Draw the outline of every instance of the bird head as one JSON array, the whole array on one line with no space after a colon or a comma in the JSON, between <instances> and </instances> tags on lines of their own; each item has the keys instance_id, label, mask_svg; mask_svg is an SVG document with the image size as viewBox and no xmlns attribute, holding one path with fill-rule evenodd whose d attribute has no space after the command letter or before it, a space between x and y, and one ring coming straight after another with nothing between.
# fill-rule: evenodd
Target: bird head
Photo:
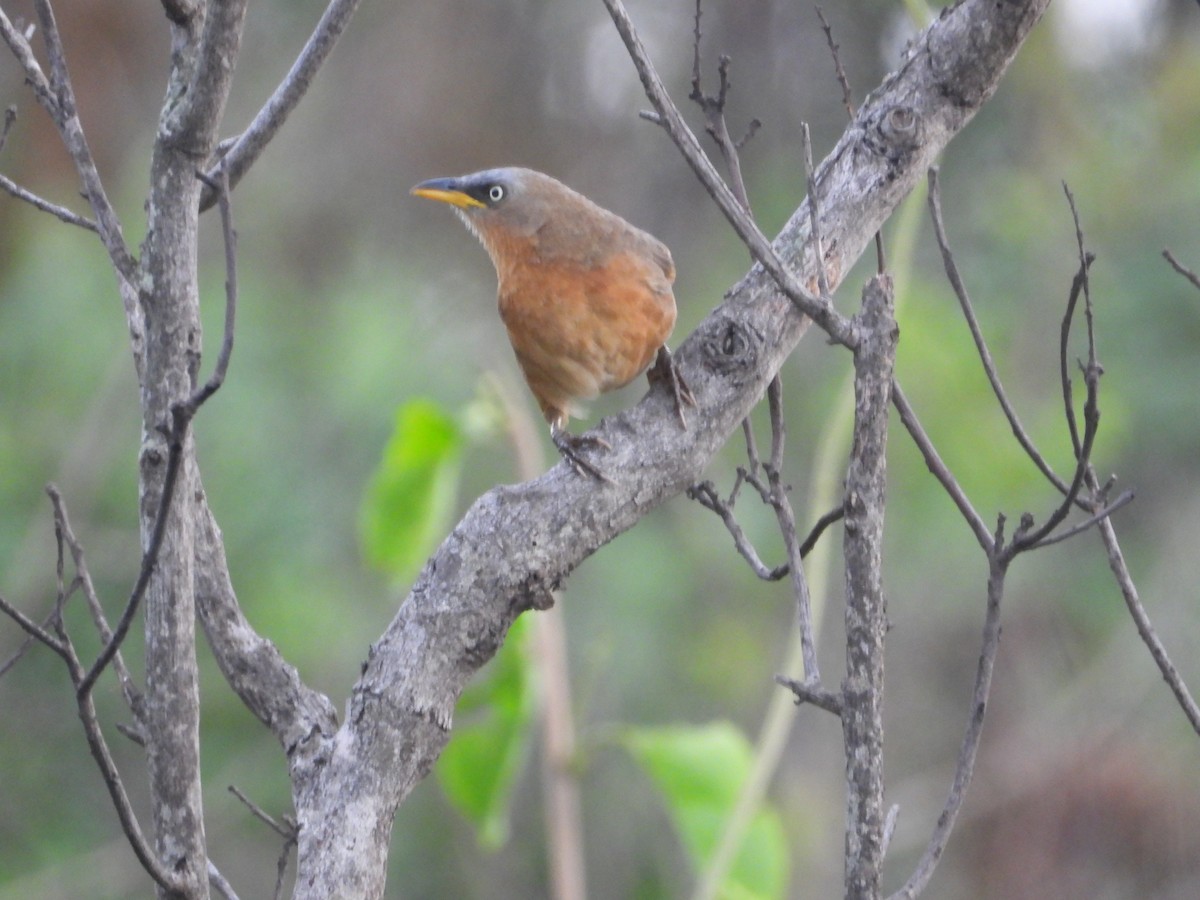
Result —
<instances>
[{"instance_id":1,"label":"bird head","mask_svg":"<svg viewBox=\"0 0 1200 900\"><path fill-rule=\"evenodd\" d=\"M411 188L412 195L449 204L467 226L488 245L490 237L499 232L514 236L532 234L547 220L555 198L565 187L549 177L527 169L508 167L485 170L464 176L437 178L425 181Z\"/></svg>"}]
</instances>

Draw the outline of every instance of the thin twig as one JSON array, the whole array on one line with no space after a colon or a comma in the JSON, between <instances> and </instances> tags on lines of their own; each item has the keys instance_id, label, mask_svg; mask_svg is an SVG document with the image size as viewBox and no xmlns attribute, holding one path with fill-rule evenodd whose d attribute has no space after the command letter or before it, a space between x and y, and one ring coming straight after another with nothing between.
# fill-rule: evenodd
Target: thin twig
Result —
<instances>
[{"instance_id":1,"label":"thin twig","mask_svg":"<svg viewBox=\"0 0 1200 900\"><path fill-rule=\"evenodd\" d=\"M230 187L236 186L262 153L308 90L313 80L340 37L361 0L331 0L301 52L285 77L243 133L234 140L222 157L228 172ZM218 192L210 187L202 195L201 209L206 210L217 201ZM217 166L213 166L207 173L210 178L215 177Z\"/></svg>"},{"instance_id":2,"label":"thin twig","mask_svg":"<svg viewBox=\"0 0 1200 900\"><path fill-rule=\"evenodd\" d=\"M1108 504L1084 520L1057 534L1046 537L1030 546L1029 549L1040 549L1069 539L1087 530L1102 520L1110 516L1115 512L1132 501L1136 495L1131 489L1120 494L1117 499Z\"/></svg>"},{"instance_id":3,"label":"thin twig","mask_svg":"<svg viewBox=\"0 0 1200 900\"><path fill-rule=\"evenodd\" d=\"M67 224L73 225L98 234L99 229L95 222L68 209L45 199L22 187L6 176L0 174L0 188L15 198L23 201L39 210L50 214Z\"/></svg>"},{"instance_id":4,"label":"thin twig","mask_svg":"<svg viewBox=\"0 0 1200 900\"><path fill-rule=\"evenodd\" d=\"M929 840L913 872L902 888L887 900L912 900L924 891L940 859L963 803L971 780L982 731L1000 639L1000 605L1004 590L1006 565L989 552L989 574L987 590L987 604L976 676L968 722L958 756L952 784L942 811ZM1003 546L1004 519L1000 517L996 531L989 544L994 547Z\"/></svg>"},{"instance_id":5,"label":"thin twig","mask_svg":"<svg viewBox=\"0 0 1200 900\"><path fill-rule=\"evenodd\" d=\"M778 581L788 574L789 566L785 563L773 568L769 567L763 562L734 515L732 507L720 499L712 482L706 481L692 486L687 491L687 496L718 515L733 538L738 553L744 558L758 578L767 581Z\"/></svg>"},{"instance_id":6,"label":"thin twig","mask_svg":"<svg viewBox=\"0 0 1200 900\"><path fill-rule=\"evenodd\" d=\"M1174 269L1178 273L1184 277L1189 281L1198 289L1200 289L1200 277L1192 270L1181 263L1172 253L1169 249L1163 249L1163 256Z\"/></svg>"},{"instance_id":7,"label":"thin twig","mask_svg":"<svg viewBox=\"0 0 1200 900\"><path fill-rule=\"evenodd\" d=\"M730 56L722 55L718 62L718 92L714 95L705 94L702 89L701 42L702 37L701 24L702 0L697 0L694 21L693 67L690 99L698 105L705 116L705 130L715 142L726 165L730 180L730 189L747 214L752 214L740 162L739 150L753 137L762 123L756 119L751 120L743 137L735 141L730 134L725 114L726 102L731 85L729 71L732 62Z\"/></svg>"},{"instance_id":8,"label":"thin twig","mask_svg":"<svg viewBox=\"0 0 1200 900\"><path fill-rule=\"evenodd\" d=\"M1069 293L1067 306L1060 329L1060 377L1065 413L1073 450L1077 461L1081 454L1081 446L1073 401L1069 359L1069 341L1072 324L1079 297L1082 291L1085 298L1085 304L1090 310L1090 293L1088 283L1088 271L1095 257L1083 249L1082 235L1071 194L1064 184L1064 186L1075 220L1080 252L1080 265ZM1089 334L1090 332L1090 312L1089 314Z\"/></svg>"},{"instance_id":9,"label":"thin twig","mask_svg":"<svg viewBox=\"0 0 1200 900\"><path fill-rule=\"evenodd\" d=\"M295 829L280 824L268 813L253 801L235 785L229 785L228 790L242 802L253 815L269 827L281 837L287 839L295 837Z\"/></svg>"},{"instance_id":10,"label":"thin twig","mask_svg":"<svg viewBox=\"0 0 1200 900\"><path fill-rule=\"evenodd\" d=\"M211 860L210 858L207 862L207 874L209 883L221 896L225 900L239 900L238 896L232 886Z\"/></svg>"},{"instance_id":11,"label":"thin twig","mask_svg":"<svg viewBox=\"0 0 1200 900\"><path fill-rule=\"evenodd\" d=\"M688 128L651 61L621 0L603 0L639 74L643 87L665 130L753 256L771 276L781 291L803 313L808 316L837 343L852 348L855 340L848 318L839 313L827 299L813 296L783 262L751 217L744 210L736 196L722 179L700 145L694 133Z\"/></svg>"},{"instance_id":12,"label":"thin twig","mask_svg":"<svg viewBox=\"0 0 1200 900\"><path fill-rule=\"evenodd\" d=\"M96 219L96 230L119 276L127 282L135 282L137 263L125 244L120 222L106 194L96 165L80 122L61 38L49 0L34 0L34 6L41 26L43 40L50 65L49 86L54 99L54 108L47 107L57 127L82 183L83 193L91 206Z\"/></svg>"},{"instance_id":13,"label":"thin twig","mask_svg":"<svg viewBox=\"0 0 1200 900\"><path fill-rule=\"evenodd\" d=\"M72 530L65 502L56 485L52 483L46 486L46 492L52 502L56 527L69 548L82 591L102 642L106 644L112 640L112 634L93 583L82 546ZM113 663L128 706L140 722L142 706L142 697L121 655L118 651L114 654Z\"/></svg>"},{"instance_id":14,"label":"thin twig","mask_svg":"<svg viewBox=\"0 0 1200 900\"><path fill-rule=\"evenodd\" d=\"M15 122L17 117L17 110L15 105L9 105L5 110L3 124L0 128L0 153L2 153L7 141L8 136L12 126Z\"/></svg>"},{"instance_id":15,"label":"thin twig","mask_svg":"<svg viewBox=\"0 0 1200 900\"><path fill-rule=\"evenodd\" d=\"M51 90L49 82L39 64L26 36L19 31L8 18L3 9L0 7L0 36L5 42L23 69L26 81L33 91L40 105L56 120L58 112L58 101Z\"/></svg>"},{"instance_id":16,"label":"thin twig","mask_svg":"<svg viewBox=\"0 0 1200 900\"><path fill-rule=\"evenodd\" d=\"M223 236L226 277L226 305L222 343L214 371L204 385L188 399L186 406L190 418L223 384L233 350L238 290L237 279L237 268L236 233L233 224L230 194L230 179L227 164L223 161L218 165L215 179L203 173L197 174L205 184L215 188L217 192Z\"/></svg>"},{"instance_id":17,"label":"thin twig","mask_svg":"<svg viewBox=\"0 0 1200 900\"><path fill-rule=\"evenodd\" d=\"M232 351L237 295L235 235L229 203L228 176L222 167L218 174L227 271L224 339L214 371L207 381L185 400L171 406L171 426L165 430L168 446L168 459L157 511L150 538L133 591L111 639L106 644L78 687L80 692L89 692L102 671L113 658L127 634L147 588L161 548L173 499L175 486L182 463L184 445L190 422L200 408L223 384Z\"/></svg>"},{"instance_id":18,"label":"thin twig","mask_svg":"<svg viewBox=\"0 0 1200 900\"><path fill-rule=\"evenodd\" d=\"M985 340L968 293L949 245L945 230L941 206L939 170L932 166L928 173L929 190L928 201L936 240L941 253L945 272L965 318L986 376L1016 439L1038 469L1064 495L1068 489L1067 483L1057 475L1037 448L1023 425L1000 380L996 365Z\"/></svg>"},{"instance_id":19,"label":"thin twig","mask_svg":"<svg viewBox=\"0 0 1200 900\"><path fill-rule=\"evenodd\" d=\"M767 472L771 487L772 503L787 554L801 640L802 656L806 681L820 685L820 675L816 651L812 616L811 595L803 565L794 512L787 496L787 486L782 483L780 471L786 434L782 405L782 383L778 373L769 384L767 394L772 431L772 445L771 462Z\"/></svg>"},{"instance_id":20,"label":"thin twig","mask_svg":"<svg viewBox=\"0 0 1200 900\"><path fill-rule=\"evenodd\" d=\"M1023 519L1006 551L1012 555L1035 547L1063 521L1082 490L1089 467L1100 418L1098 402L1099 382L1104 368L1098 363L1093 309L1088 279L1088 270L1095 257L1085 249L1082 228L1073 196L1064 182L1064 187L1073 219L1079 255L1079 268L1072 285L1060 335L1060 366L1067 423L1076 455L1076 466L1072 481L1061 504L1051 514L1040 528L1031 531L1031 523ZM1086 324L1087 362L1081 365L1087 393L1083 407L1084 433L1080 440L1074 412L1067 356L1071 328L1078 297L1082 291Z\"/></svg>"},{"instance_id":21,"label":"thin twig","mask_svg":"<svg viewBox=\"0 0 1200 900\"><path fill-rule=\"evenodd\" d=\"M818 5L815 9L824 31L834 64L836 76L842 91L843 104L850 120L854 120L855 112L852 90L839 56L839 45L834 41L832 29L825 17L822 8Z\"/></svg>"},{"instance_id":22,"label":"thin twig","mask_svg":"<svg viewBox=\"0 0 1200 900\"><path fill-rule=\"evenodd\" d=\"M845 512L844 504L840 504L819 518L805 539L799 546L799 553L802 558L807 557L812 550L823 533L828 527L844 518Z\"/></svg>"},{"instance_id":23,"label":"thin twig","mask_svg":"<svg viewBox=\"0 0 1200 900\"><path fill-rule=\"evenodd\" d=\"M1173 663L1157 634L1143 605L1124 558L1110 517L1104 516L1099 520L1098 527L1111 570L1139 634L1193 729L1200 735L1200 709ZM1094 471L1088 468L1088 484L1094 495L1100 494L1102 490Z\"/></svg>"},{"instance_id":24,"label":"thin twig","mask_svg":"<svg viewBox=\"0 0 1200 900\"><path fill-rule=\"evenodd\" d=\"M973 507L965 493L941 458L909 403L899 383L894 380L891 393L892 403L899 414L901 421L915 442L925 461L928 469L941 484L964 518L974 534L977 541L987 554L991 554L994 541L983 520Z\"/></svg>"},{"instance_id":25,"label":"thin twig","mask_svg":"<svg viewBox=\"0 0 1200 900\"><path fill-rule=\"evenodd\" d=\"M885 822L883 762L884 646L888 620L882 570L887 471L888 412L899 332L894 315L894 288L890 274L873 276L863 289L861 309L854 319L862 337L854 353L854 385L855 407L852 450L844 487L846 521L842 540L845 571L845 676L842 689L844 709L841 717L845 754L845 893L847 897L878 898Z\"/></svg>"},{"instance_id":26,"label":"thin twig","mask_svg":"<svg viewBox=\"0 0 1200 900\"><path fill-rule=\"evenodd\" d=\"M66 649L63 643L46 629L53 626L57 614L53 611L47 619L47 625L43 626L32 620L0 595L0 610L14 620L31 638L41 642L59 655L65 657ZM12 661L6 663L6 667L11 667Z\"/></svg>"},{"instance_id":27,"label":"thin twig","mask_svg":"<svg viewBox=\"0 0 1200 900\"><path fill-rule=\"evenodd\" d=\"M259 819L284 840L277 864L277 876L273 897L279 900L282 896L287 866L291 851L296 845L299 834L299 829L296 823L286 816L282 825L278 822L234 785L229 785L228 790L236 796L248 808L252 815Z\"/></svg>"},{"instance_id":28,"label":"thin twig","mask_svg":"<svg viewBox=\"0 0 1200 900\"><path fill-rule=\"evenodd\" d=\"M840 717L843 711L843 703L841 694L827 689L821 686L776 674L775 679L776 683L791 690L795 696L797 705L804 703L808 703Z\"/></svg>"}]
</instances>

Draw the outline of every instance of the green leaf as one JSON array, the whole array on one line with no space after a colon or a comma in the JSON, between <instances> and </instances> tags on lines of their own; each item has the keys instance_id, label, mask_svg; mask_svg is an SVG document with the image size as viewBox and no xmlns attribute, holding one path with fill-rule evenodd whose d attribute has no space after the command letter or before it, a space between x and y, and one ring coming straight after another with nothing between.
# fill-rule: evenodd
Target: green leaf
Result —
<instances>
[{"instance_id":1,"label":"green leaf","mask_svg":"<svg viewBox=\"0 0 1200 900\"><path fill-rule=\"evenodd\" d=\"M360 513L360 533L365 555L369 563L392 575L399 581L410 579L427 557L448 525L455 498L460 468L463 439L458 424L433 402L425 399L414 399L400 406L395 427L380 464L369 484Z\"/></svg>"},{"instance_id":2,"label":"green leaf","mask_svg":"<svg viewBox=\"0 0 1200 900\"><path fill-rule=\"evenodd\" d=\"M651 778L660 793L697 873L707 868L752 762L752 748L742 733L729 722L715 722L705 726L632 729L623 734L623 744ZM768 806L757 813L718 896L731 900L765 900L784 896L788 878L787 846L780 816Z\"/></svg>"},{"instance_id":3,"label":"green leaf","mask_svg":"<svg viewBox=\"0 0 1200 900\"><path fill-rule=\"evenodd\" d=\"M527 645L533 619L523 615L514 623L504 643L480 679L470 685L459 702L456 715L469 720L455 723L450 742L439 759L436 771L439 782L452 805L475 827L480 844L488 849L497 849L508 840L511 792L527 756L536 719L535 691Z\"/></svg>"}]
</instances>

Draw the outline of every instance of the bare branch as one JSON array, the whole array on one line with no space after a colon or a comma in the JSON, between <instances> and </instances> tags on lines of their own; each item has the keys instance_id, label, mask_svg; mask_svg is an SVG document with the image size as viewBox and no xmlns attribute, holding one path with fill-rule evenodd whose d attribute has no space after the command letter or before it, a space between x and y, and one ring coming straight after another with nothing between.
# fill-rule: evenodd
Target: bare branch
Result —
<instances>
[{"instance_id":1,"label":"bare branch","mask_svg":"<svg viewBox=\"0 0 1200 900\"><path fill-rule=\"evenodd\" d=\"M1143 605L1126 563L1110 518L1106 515L1099 520L1098 527L1111 570L1139 634L1193 729L1200 735L1200 709L1187 687L1157 634ZM1095 495L1101 495L1103 491L1093 469L1089 468L1087 475L1089 487Z\"/></svg>"},{"instance_id":2,"label":"bare branch","mask_svg":"<svg viewBox=\"0 0 1200 900\"><path fill-rule=\"evenodd\" d=\"M702 0L696 0L694 23L693 72L689 98L698 105L705 116L705 129L717 145L724 161L730 178L730 189L748 215L752 213L741 169L739 150L752 136L762 124L756 119L752 120L743 138L735 141L730 135L725 115L726 102L730 88L729 71L731 60L726 54L719 57L718 68L719 85L717 95L707 95L702 91L701 41L702 35L701 26ZM659 124L667 127L665 120L659 118Z\"/></svg>"},{"instance_id":3,"label":"bare branch","mask_svg":"<svg viewBox=\"0 0 1200 900\"><path fill-rule=\"evenodd\" d=\"M92 693L80 690L83 669L73 649L68 646L69 657L68 666L72 681L75 686L79 713L91 753L98 766L115 808L123 830L134 852L142 866L159 885L169 892L179 891L181 884L180 879L164 867L154 853L141 830L119 773L102 733L96 713Z\"/></svg>"},{"instance_id":4,"label":"bare branch","mask_svg":"<svg viewBox=\"0 0 1200 900\"><path fill-rule=\"evenodd\" d=\"M21 200L42 211L53 215L65 223L99 234L99 229L95 222L77 214L67 208L53 203L31 192L17 184L6 176L0 174L0 188L15 198Z\"/></svg>"},{"instance_id":5,"label":"bare branch","mask_svg":"<svg viewBox=\"0 0 1200 900\"><path fill-rule=\"evenodd\" d=\"M916 416L898 382L894 382L892 388L892 403L899 413L901 421L912 437L923 457L929 470L941 484L960 511L981 547L990 555L993 548L993 539L982 519L974 509L965 493L941 458Z\"/></svg>"},{"instance_id":6,"label":"bare branch","mask_svg":"<svg viewBox=\"0 0 1200 900\"><path fill-rule=\"evenodd\" d=\"M297 59L284 79L244 132L236 139L224 154L223 159L227 169L231 186L236 186L285 122L292 111L307 92L314 78L338 40L361 0L330 0L329 4ZM209 189L202 195L201 210L208 209L217 199L216 191ZM210 178L216 175L216 166L208 172Z\"/></svg>"},{"instance_id":7,"label":"bare branch","mask_svg":"<svg viewBox=\"0 0 1200 900\"><path fill-rule=\"evenodd\" d=\"M842 695L828 690L820 686L779 675L775 675L776 683L791 690L795 696L797 705L804 703L808 703L841 718L844 708Z\"/></svg>"},{"instance_id":8,"label":"bare branch","mask_svg":"<svg viewBox=\"0 0 1200 900\"><path fill-rule=\"evenodd\" d=\"M202 173L197 173L203 182L217 192L224 246L226 302L222 343L214 371L204 385L191 396L185 404L189 419L224 383L234 344L236 311L238 294L236 237L232 217L229 176L227 167L223 160L217 167L217 175L214 180Z\"/></svg>"},{"instance_id":9,"label":"bare branch","mask_svg":"<svg viewBox=\"0 0 1200 900\"><path fill-rule=\"evenodd\" d=\"M1200 277L1192 270L1181 263L1172 253L1169 249L1163 249L1163 256L1174 269L1178 273L1184 277L1198 289L1200 289Z\"/></svg>"},{"instance_id":10,"label":"bare branch","mask_svg":"<svg viewBox=\"0 0 1200 900\"><path fill-rule=\"evenodd\" d=\"M112 633L95 589L86 561L83 549L72 529L64 500L56 485L52 483L46 486L46 492L52 503L57 532L70 550L81 588L102 642L106 644L112 640ZM113 658L114 667L127 704L140 722L142 710L142 697L120 653L115 651Z\"/></svg>"},{"instance_id":11,"label":"bare branch","mask_svg":"<svg viewBox=\"0 0 1200 900\"><path fill-rule=\"evenodd\" d=\"M207 862L207 873L210 886L216 890L224 900L239 900L238 896L232 886L211 860L210 858ZM176 2L176 0L169 0L169 2Z\"/></svg>"},{"instance_id":12,"label":"bare branch","mask_svg":"<svg viewBox=\"0 0 1200 900\"><path fill-rule=\"evenodd\" d=\"M843 519L845 514L844 503L821 516L810 531L804 541L800 544L799 551L802 558L808 556L825 530L831 525Z\"/></svg>"},{"instance_id":13,"label":"bare branch","mask_svg":"<svg viewBox=\"0 0 1200 900\"><path fill-rule=\"evenodd\" d=\"M1036 447L1020 420L1000 380L994 360L987 345L965 285L962 279L946 236L941 206L939 170L935 167L931 167L928 174L929 188L928 201L936 239L941 253L945 272L959 302L988 380L1015 437L1037 468L1064 495L1069 486L1056 474Z\"/></svg>"},{"instance_id":14,"label":"bare branch","mask_svg":"<svg viewBox=\"0 0 1200 900\"><path fill-rule=\"evenodd\" d=\"M150 538L133 591L115 631L78 687L83 692L90 691L98 677L117 652L127 633L149 584L163 541L181 464L186 434L193 418L201 407L223 384L233 347L237 292L236 265L236 236L233 228L228 191L228 176L223 167L218 172L227 274L224 336L216 367L209 379L185 400L171 407L172 424L166 435L168 442L168 460L156 515Z\"/></svg>"},{"instance_id":15,"label":"bare branch","mask_svg":"<svg viewBox=\"0 0 1200 900\"><path fill-rule=\"evenodd\" d=\"M640 76L644 88L662 124L704 186L748 248L753 256L773 278L778 287L802 312L810 317L838 343L851 347L852 337L848 319L837 312L826 298L813 296L781 260L735 195L718 174L694 135L687 126L652 64L621 0L603 0Z\"/></svg>"},{"instance_id":16,"label":"bare branch","mask_svg":"<svg viewBox=\"0 0 1200 900\"><path fill-rule=\"evenodd\" d=\"M98 233L97 225L90 220L45 199L20 186L0 173L0 187L14 197L28 203L38 209L52 214L64 222ZM3 126L0 132L0 153L4 149L10 130L17 117L16 106L10 105L5 111Z\"/></svg>"},{"instance_id":17,"label":"bare branch","mask_svg":"<svg viewBox=\"0 0 1200 900\"><path fill-rule=\"evenodd\" d=\"M878 897L885 824L883 762L884 641L887 627L882 571L887 462L888 413L899 331L894 316L892 278L887 274L874 276L864 287L861 310L854 320L861 337L854 354L855 380L855 412L854 435L845 487L846 522L843 532L846 590L845 626L846 674L842 691L842 716L846 773L845 896L861 898Z\"/></svg>"},{"instance_id":18,"label":"bare branch","mask_svg":"<svg viewBox=\"0 0 1200 900\"><path fill-rule=\"evenodd\" d=\"M285 839L294 839L296 835L296 830L294 826L288 827L279 824L272 816L251 800L236 785L229 785L228 790L242 802L253 815L269 827L281 837Z\"/></svg>"},{"instance_id":19,"label":"bare branch","mask_svg":"<svg viewBox=\"0 0 1200 900\"><path fill-rule=\"evenodd\" d=\"M181 419L176 418L176 427L171 428L166 472L149 543L143 555L139 573L130 597L111 637L105 644L91 668L81 676L76 685L77 692L81 700L91 692L98 677L112 660L126 637L142 601L154 570L163 541L183 454L183 435L188 424L184 421L182 429L177 428Z\"/></svg>"},{"instance_id":20,"label":"bare branch","mask_svg":"<svg viewBox=\"0 0 1200 900\"><path fill-rule=\"evenodd\" d=\"M96 220L96 230L119 277L130 283L136 281L136 262L125 244L121 225L114 209L108 199L81 125L61 39L49 0L34 0L34 6L41 26L43 39L50 64L49 89L54 99L54 108L47 107L56 125L81 181L83 193L91 206Z\"/></svg>"},{"instance_id":21,"label":"bare branch","mask_svg":"<svg viewBox=\"0 0 1200 900\"><path fill-rule=\"evenodd\" d=\"M1057 534L1049 536L1031 545L1029 549L1040 549L1069 539L1087 530L1102 520L1108 517L1134 499L1134 491L1128 490L1119 495L1117 499L1106 505L1084 520Z\"/></svg>"},{"instance_id":22,"label":"bare branch","mask_svg":"<svg viewBox=\"0 0 1200 900\"><path fill-rule=\"evenodd\" d=\"M772 446L771 461L766 470L769 479L771 501L784 542L797 612L797 620L801 640L802 656L806 682L820 684L820 677L812 618L811 597L802 561L802 556L793 509L787 496L787 486L782 483L780 470L782 463L785 429L782 405L782 382L777 374L768 387L767 396L772 428Z\"/></svg>"},{"instance_id":23,"label":"bare branch","mask_svg":"<svg viewBox=\"0 0 1200 900\"><path fill-rule=\"evenodd\" d=\"M49 82L35 56L27 38L10 21L2 8L0 8L0 36L8 46L25 73L25 79L33 91L40 105L56 120L59 111L57 98L51 90Z\"/></svg>"},{"instance_id":24,"label":"bare branch","mask_svg":"<svg viewBox=\"0 0 1200 900\"><path fill-rule=\"evenodd\" d=\"M849 119L854 120L855 113L852 90L839 56L839 46L834 40L832 29L825 17L822 9L819 5L814 8L822 26L831 54L835 69L835 73L842 92L843 105L847 112Z\"/></svg>"},{"instance_id":25,"label":"bare branch","mask_svg":"<svg viewBox=\"0 0 1200 900\"><path fill-rule=\"evenodd\" d=\"M959 752L952 784L942 811L929 840L911 875L902 888L891 896L888 900L912 900L924 891L943 853L960 811L971 780L982 731L1000 639L1000 605L1003 594L1006 573L1005 564L989 552L989 575L987 589L987 603L979 659L967 727ZM1002 546L1004 521L1002 516L990 545L996 547Z\"/></svg>"},{"instance_id":26,"label":"bare branch","mask_svg":"<svg viewBox=\"0 0 1200 900\"><path fill-rule=\"evenodd\" d=\"M65 658L67 652L64 643L46 629L53 626L58 616L58 610L53 611L47 618L45 626L39 624L31 619L0 595L0 610L14 620L31 638L40 642ZM21 651L5 664L5 669L10 668L21 655Z\"/></svg>"}]
</instances>

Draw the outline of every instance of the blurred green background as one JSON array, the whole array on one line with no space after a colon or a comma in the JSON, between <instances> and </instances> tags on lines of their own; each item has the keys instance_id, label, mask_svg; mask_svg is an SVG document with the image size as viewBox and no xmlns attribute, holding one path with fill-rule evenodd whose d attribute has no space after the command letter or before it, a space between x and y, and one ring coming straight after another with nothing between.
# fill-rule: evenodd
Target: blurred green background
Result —
<instances>
[{"instance_id":1,"label":"blurred green background","mask_svg":"<svg viewBox=\"0 0 1200 900\"><path fill-rule=\"evenodd\" d=\"M406 589L366 564L357 531L361 504L403 401L424 396L456 418L479 408L484 372L518 378L494 308L494 277L484 252L445 211L407 196L417 180L509 163L548 171L666 241L677 259L680 342L745 270L748 257L660 130L636 117L647 102L599 2L408 0L364 5L301 108L234 194L242 283L237 344L227 384L195 423L201 465L245 613L338 707ZM1138 494L1115 522L1143 598L1185 679L1199 687L1200 295L1160 259L1164 246L1200 270L1200 10L1188 0L1060 0L1030 40L995 97L941 160L947 228L994 353L1023 419L1061 473L1070 465L1056 372L1058 327L1077 257L1062 180L1074 190L1090 250L1103 379L1097 465ZM1094 533L1020 560L1011 575L995 688L972 792L928 897L1200 897L1200 746L1131 626ZM564 600L579 738L590 895L599 898L682 896L693 883L687 854L647 776L613 738L617 726L733 722L754 740L794 621L788 586L758 583L713 515L679 497L585 563L568 583ZM59 484L109 609L122 603L136 574L137 394L119 299L95 238L0 195L0 594L38 615L53 603L55 544L45 482ZM900 812L884 887L900 886L944 801L967 711L983 612L986 562L903 433L893 432L888 533L887 783ZM149 897L151 887L127 847L82 737L59 660L36 649L0 681L0 898ZM750 196L765 232L775 231L803 197L800 122L809 121L818 158L844 129L840 93L813 8L781 0L706 3L703 44L714 88L716 55L733 56L732 129L757 116L765 124L742 154ZM921 210L915 251L903 258L900 378L940 449L985 516L1046 513L1056 499L1015 445L988 392ZM149 153L170 50L166 22L157 5L64 0L58 9L84 124L131 244L139 242ZM487 851L429 778L398 812L389 897L538 897L548 892L536 748L515 785L509 842ZM270 896L279 841L225 790L233 783L275 815L291 809L281 750L227 689L203 647L206 818L211 854L244 897ZM841 730L830 715L802 710L770 792L791 852L791 898L840 894L843 802ZM815 450L846 390L849 358L810 334L783 372L789 431L786 471L801 522L818 518L806 497L835 487L841 472L813 472ZM314 0L252 2L225 134L242 128L287 69L323 6ZM67 156L6 54L0 57L0 103L20 108L0 171L56 201L81 208ZM904 3L826 3L848 75L861 98L895 63L911 26ZM691 0L629 3L660 70L682 105L690 85ZM510 446L497 436L467 442L453 517L494 483L516 480ZM202 236L204 313L211 358L220 333L223 273L217 220L207 215ZM100 707L132 794L146 799L140 752L114 732L125 711L108 683ZM833 578L819 640L824 676L834 684L842 673L840 586ZM781 559L770 514L745 499L739 516L769 562ZM736 439L708 472L726 490L742 457ZM593 419L637 401L640 387L594 404ZM869 265L851 274L837 300L850 311ZM0 660L21 643L16 626L0 622ZM7 2L8 15L33 19L28 2Z\"/></svg>"}]
</instances>

